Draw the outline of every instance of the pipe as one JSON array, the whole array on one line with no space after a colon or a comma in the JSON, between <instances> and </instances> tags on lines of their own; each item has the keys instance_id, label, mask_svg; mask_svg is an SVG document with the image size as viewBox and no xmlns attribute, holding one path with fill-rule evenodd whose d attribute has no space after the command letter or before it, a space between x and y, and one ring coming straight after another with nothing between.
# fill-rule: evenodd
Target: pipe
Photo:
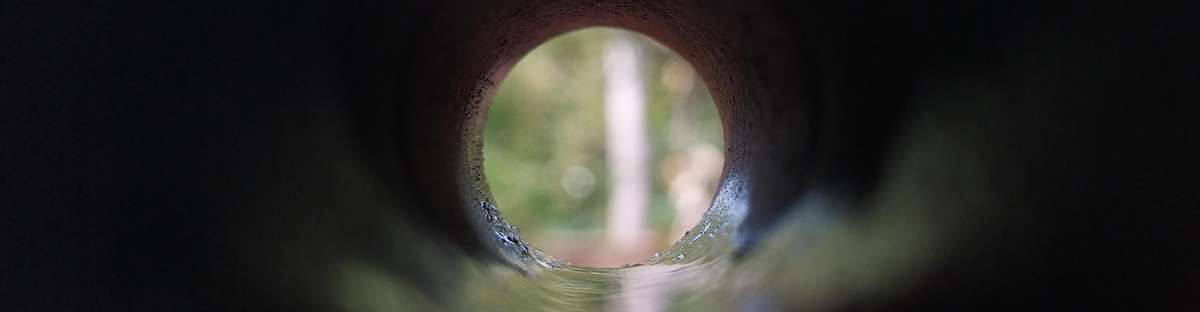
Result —
<instances>
[{"instance_id":1,"label":"pipe","mask_svg":"<svg viewBox=\"0 0 1200 312\"><path fill-rule=\"evenodd\" d=\"M16 214L7 227L15 280L16 310L118 309L123 310L380 310L428 307L477 311L491 297L518 306L547 308L566 298L587 298L569 307L604 308L607 296L588 297L562 285L650 285L638 275L676 278L679 304L698 303L719 309L956 309L987 306L1194 308L1197 285L1195 194L1184 182L1195 118L1184 105L1197 102L1194 33L1186 8L1140 4L1131 8L1090 2L1086 7L1031 1L996 3L920 1L911 3L640 1L462 1L260 2L256 3L113 3L78 5L21 4L0 28L12 42L0 67L4 69L3 188ZM552 36L587 26L617 26L647 34L679 53L695 66L719 106L727 143L725 170L713 207L693 231L656 263L598 275L555 262L527 244L497 215L481 170L482 116L499 81L523 54ZM520 297L518 288L535 289L534 298ZM510 279L491 268L525 274Z\"/></svg>"}]
</instances>

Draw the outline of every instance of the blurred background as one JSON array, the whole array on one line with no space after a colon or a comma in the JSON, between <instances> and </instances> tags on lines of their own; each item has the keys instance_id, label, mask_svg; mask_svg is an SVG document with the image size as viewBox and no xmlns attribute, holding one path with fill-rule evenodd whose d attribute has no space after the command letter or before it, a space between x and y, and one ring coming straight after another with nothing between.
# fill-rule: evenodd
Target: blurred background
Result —
<instances>
[{"instance_id":1,"label":"blurred background","mask_svg":"<svg viewBox=\"0 0 1200 312\"><path fill-rule=\"evenodd\" d=\"M485 170L490 189L505 219L519 228L524 238L550 255L579 265L614 266L645 260L676 241L700 219L710 203L722 169L723 141L719 117L706 87L685 59L641 34L610 28L590 28L555 37L523 57L502 83L488 111L484 148Z\"/></svg>"}]
</instances>

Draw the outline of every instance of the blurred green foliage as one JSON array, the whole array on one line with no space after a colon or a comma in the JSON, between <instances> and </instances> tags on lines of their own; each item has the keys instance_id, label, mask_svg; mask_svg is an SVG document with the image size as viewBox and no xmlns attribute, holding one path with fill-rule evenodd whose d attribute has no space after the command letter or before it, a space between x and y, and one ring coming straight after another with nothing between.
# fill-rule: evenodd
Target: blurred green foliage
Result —
<instances>
[{"instance_id":1,"label":"blurred green foliage","mask_svg":"<svg viewBox=\"0 0 1200 312\"><path fill-rule=\"evenodd\" d=\"M539 236L548 230L599 230L604 226L609 187L605 158L604 83L603 53L610 37L624 29L590 28L558 36L532 51L517 64L503 82L489 109L484 137L484 167L490 188L505 218L536 244ZM647 123L652 151L652 194L647 226L666 233L672 225L674 213L666 191L666 180L660 172L666 160L693 144L704 143L723 149L721 128L716 110L701 79L696 78L687 62L667 48L639 34L630 33L641 46L643 71L647 101ZM590 172L594 182L589 192L568 192L563 181L564 171L577 166Z\"/></svg>"}]
</instances>

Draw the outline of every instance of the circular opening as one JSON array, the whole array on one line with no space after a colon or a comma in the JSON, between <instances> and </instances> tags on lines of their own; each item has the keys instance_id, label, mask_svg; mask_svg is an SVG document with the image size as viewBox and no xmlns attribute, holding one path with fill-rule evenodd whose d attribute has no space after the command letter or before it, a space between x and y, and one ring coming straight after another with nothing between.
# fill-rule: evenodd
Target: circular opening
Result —
<instances>
[{"instance_id":1,"label":"circular opening","mask_svg":"<svg viewBox=\"0 0 1200 312\"><path fill-rule=\"evenodd\" d=\"M644 260L679 239L701 219L712 200L723 165L723 137L718 112L703 82L684 58L641 34L613 28L586 28L553 38L530 52L508 73L488 108L484 137L484 168L492 195L506 220L519 227L522 237L550 255L579 265L612 266Z\"/></svg>"}]
</instances>

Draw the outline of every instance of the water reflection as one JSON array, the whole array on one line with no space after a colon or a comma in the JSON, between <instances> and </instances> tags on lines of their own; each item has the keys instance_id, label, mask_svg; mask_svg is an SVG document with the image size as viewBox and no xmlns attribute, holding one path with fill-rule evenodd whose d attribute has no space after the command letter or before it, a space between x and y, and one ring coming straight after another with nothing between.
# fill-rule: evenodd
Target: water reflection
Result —
<instances>
[{"instance_id":1,"label":"water reflection","mask_svg":"<svg viewBox=\"0 0 1200 312\"><path fill-rule=\"evenodd\" d=\"M594 267L575 265L550 257L534 247L509 247L505 249L516 269L474 262L467 265L473 274L465 283L477 296L467 295L472 301L466 305L473 308L488 307L503 311L606 311L659 311L683 308L690 310L710 310L728 306L729 295L734 289L726 281L731 264L731 236L745 210L745 195L739 179L732 175L702 220L673 246L644 261L615 268ZM509 241L503 232L508 230L500 218L494 218L501 224L493 224L502 246ZM485 212L492 213L492 208L484 202Z\"/></svg>"}]
</instances>

